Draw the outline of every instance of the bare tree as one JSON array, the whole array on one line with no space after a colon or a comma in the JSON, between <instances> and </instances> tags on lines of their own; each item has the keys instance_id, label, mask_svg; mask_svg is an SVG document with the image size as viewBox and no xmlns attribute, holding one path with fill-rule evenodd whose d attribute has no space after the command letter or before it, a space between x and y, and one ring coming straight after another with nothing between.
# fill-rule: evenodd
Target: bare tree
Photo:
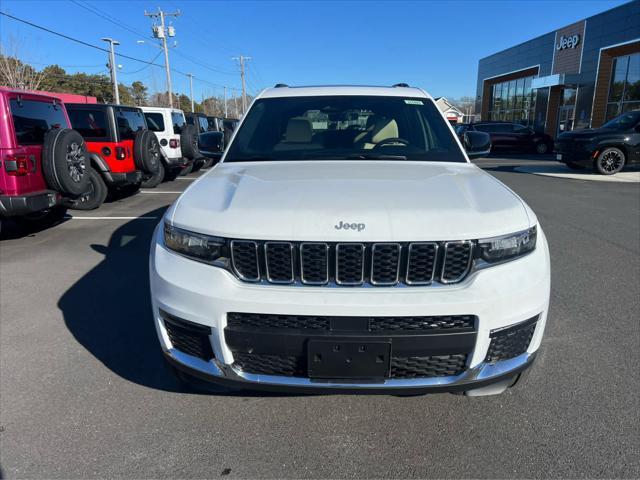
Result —
<instances>
[{"instance_id":1,"label":"bare tree","mask_svg":"<svg viewBox=\"0 0 640 480\"><path fill-rule=\"evenodd\" d=\"M21 47L26 43L16 41L14 37L9 37L8 42L0 42L0 83L10 87L25 90L37 90L43 79L43 73L37 71L29 65L24 63L20 60Z\"/></svg>"}]
</instances>

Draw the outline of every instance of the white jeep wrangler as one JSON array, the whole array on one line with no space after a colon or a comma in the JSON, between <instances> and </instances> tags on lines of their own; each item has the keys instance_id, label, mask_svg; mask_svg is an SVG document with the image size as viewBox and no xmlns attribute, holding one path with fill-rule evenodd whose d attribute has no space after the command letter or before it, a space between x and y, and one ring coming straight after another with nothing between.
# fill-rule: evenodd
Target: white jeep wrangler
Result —
<instances>
[{"instance_id":1,"label":"white jeep wrangler","mask_svg":"<svg viewBox=\"0 0 640 480\"><path fill-rule=\"evenodd\" d=\"M143 180L142 186L148 188L156 186L165 179L172 179L179 174L185 174L190 172L195 159L201 156L198 150L198 132L193 126L187 125L183 110L161 107L146 107L142 107L149 129L155 133L161 145L162 161L160 172Z\"/></svg>"},{"instance_id":2,"label":"white jeep wrangler","mask_svg":"<svg viewBox=\"0 0 640 480\"><path fill-rule=\"evenodd\" d=\"M514 192L468 160L488 152L491 143L486 132L466 132L462 144L428 93L402 84L394 87L280 87L266 90L254 100L217 167L195 181L170 207L154 233L150 256L150 282L154 320L164 354L180 379L190 382L205 380L228 387L310 392L382 392L403 394L445 391L482 395L498 393L513 385L534 359L542 339L549 305L550 265L547 241L534 213Z\"/></svg>"}]
</instances>

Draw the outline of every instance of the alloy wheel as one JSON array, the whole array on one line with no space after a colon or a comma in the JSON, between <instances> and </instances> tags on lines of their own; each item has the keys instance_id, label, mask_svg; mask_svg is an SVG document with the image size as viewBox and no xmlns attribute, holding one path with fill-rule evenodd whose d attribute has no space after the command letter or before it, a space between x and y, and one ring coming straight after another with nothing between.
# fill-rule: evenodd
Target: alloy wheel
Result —
<instances>
[{"instance_id":1,"label":"alloy wheel","mask_svg":"<svg viewBox=\"0 0 640 480\"><path fill-rule=\"evenodd\" d=\"M602 156L600 160L601 168L605 171L609 173L614 173L618 171L622 166L624 161L619 151L613 150L607 150Z\"/></svg>"},{"instance_id":2,"label":"alloy wheel","mask_svg":"<svg viewBox=\"0 0 640 480\"><path fill-rule=\"evenodd\" d=\"M84 175L86 167L86 158L80 144L74 142L69 145L66 157L67 168L70 177L75 183L79 183L82 179Z\"/></svg>"}]
</instances>

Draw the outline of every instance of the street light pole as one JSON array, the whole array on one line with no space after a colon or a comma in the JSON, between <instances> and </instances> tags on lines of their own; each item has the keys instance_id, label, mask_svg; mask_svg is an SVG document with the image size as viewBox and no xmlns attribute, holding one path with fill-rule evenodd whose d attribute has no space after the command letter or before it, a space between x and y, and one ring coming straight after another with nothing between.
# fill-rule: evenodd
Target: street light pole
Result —
<instances>
[{"instance_id":1,"label":"street light pole","mask_svg":"<svg viewBox=\"0 0 640 480\"><path fill-rule=\"evenodd\" d=\"M120 104L119 93L117 78L117 66L115 62L115 55L114 46L120 44L119 42L110 38L102 38L101 40L108 42L110 45L109 61L110 73L113 89L114 102L118 105Z\"/></svg>"}]
</instances>

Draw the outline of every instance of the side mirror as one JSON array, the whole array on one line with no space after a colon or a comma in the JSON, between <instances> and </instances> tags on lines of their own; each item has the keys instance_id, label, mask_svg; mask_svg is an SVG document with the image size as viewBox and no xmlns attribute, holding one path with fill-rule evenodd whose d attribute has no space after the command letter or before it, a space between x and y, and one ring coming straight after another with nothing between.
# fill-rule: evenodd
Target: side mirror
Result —
<instances>
[{"instance_id":1,"label":"side mirror","mask_svg":"<svg viewBox=\"0 0 640 480\"><path fill-rule=\"evenodd\" d=\"M484 156L490 153L491 147L492 146L490 136L488 133L476 131L468 131L464 133L463 140L463 144L468 157L471 158L476 158Z\"/></svg>"}]
</instances>

